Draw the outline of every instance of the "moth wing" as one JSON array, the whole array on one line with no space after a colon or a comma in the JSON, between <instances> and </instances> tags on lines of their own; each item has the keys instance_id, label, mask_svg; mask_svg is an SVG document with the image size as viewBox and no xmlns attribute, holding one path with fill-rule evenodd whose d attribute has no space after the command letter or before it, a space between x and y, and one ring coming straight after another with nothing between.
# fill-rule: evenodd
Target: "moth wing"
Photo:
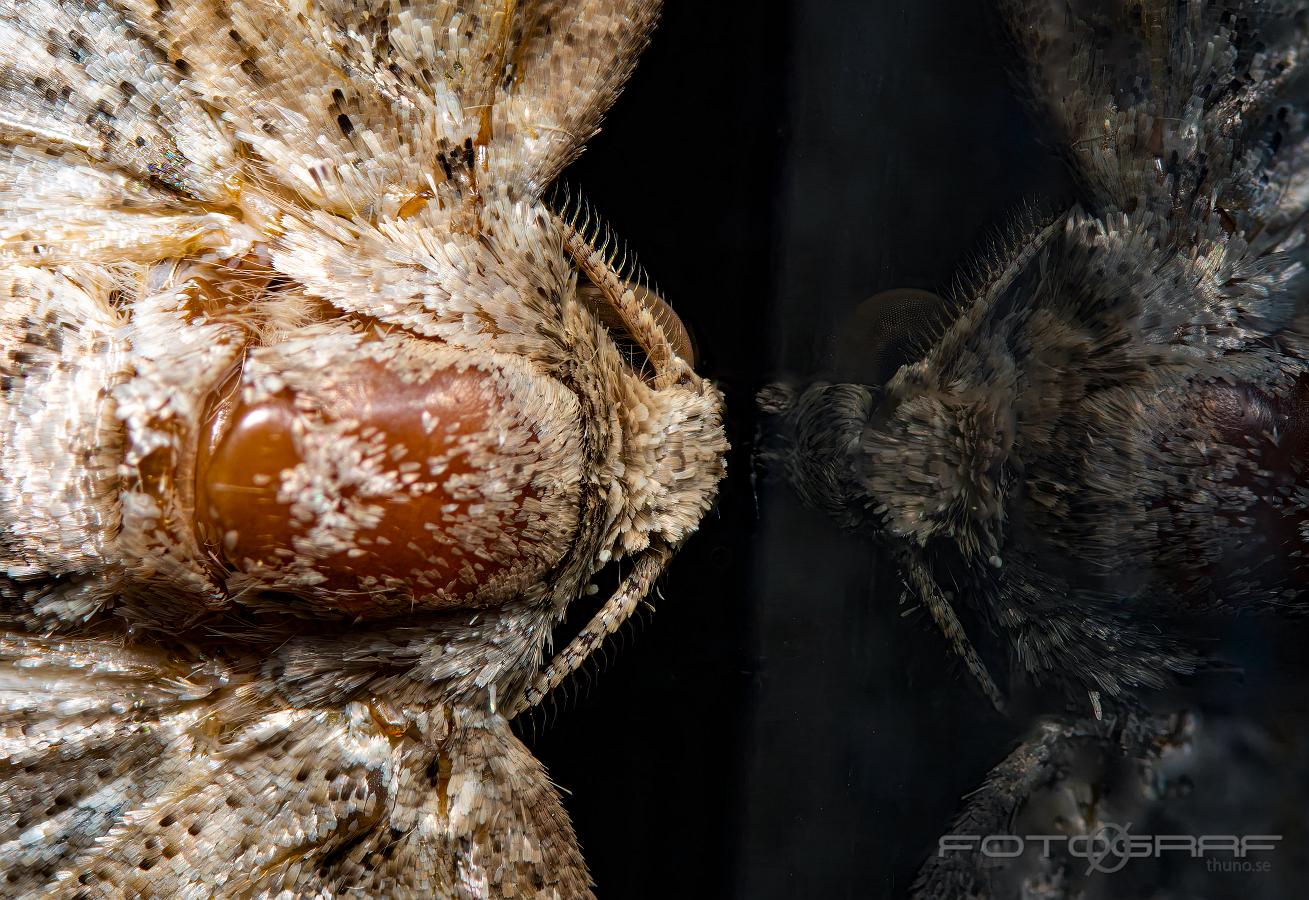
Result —
<instances>
[{"instance_id":1,"label":"moth wing","mask_svg":"<svg viewBox=\"0 0 1309 900\"><path fill-rule=\"evenodd\" d=\"M503 717L481 711L437 707L397 726L365 702L317 709L286 709L270 704L259 687L217 667L193 672L160 653L127 650L95 641L55 641L9 636L0 641L0 786L6 799L0 818L0 851L6 860L5 895L166 896L198 897L261 894L329 895L349 889L382 896L523 897L589 897L589 878L566 815L541 766L512 734Z\"/></svg>"},{"instance_id":2,"label":"moth wing","mask_svg":"<svg viewBox=\"0 0 1309 900\"><path fill-rule=\"evenodd\" d=\"M197 98L159 49L113 5L73 6L47 0L0 0L0 245L0 264L15 262L45 266L81 261L112 263L152 260L198 248L226 246L241 229L236 219L215 210L232 201L233 176L239 164L226 128Z\"/></svg>"},{"instance_id":3,"label":"moth wing","mask_svg":"<svg viewBox=\"0 0 1309 900\"><path fill-rule=\"evenodd\" d=\"M218 201L229 195L225 180L237 163L226 129L196 97L150 35L137 27L121 4L64 4L54 0L0 0L0 92L4 99L0 114L0 142L80 159L142 181L164 185L197 200Z\"/></svg>"},{"instance_id":4,"label":"moth wing","mask_svg":"<svg viewBox=\"0 0 1309 900\"><path fill-rule=\"evenodd\" d=\"M0 808L0 852L5 860L5 895L22 894L49 882L67 863L85 853L128 812L146 803L191 764L189 735L219 684L213 674L195 674L159 653L120 649L99 642L34 638L8 634L0 638L0 788L5 799Z\"/></svg>"},{"instance_id":5,"label":"moth wing","mask_svg":"<svg viewBox=\"0 0 1309 900\"><path fill-rule=\"evenodd\" d=\"M46 147L0 146L0 266L121 265L179 257L209 249L239 256L256 234L233 215L204 208L167 189L137 180L134 176L90 160L78 153L50 156Z\"/></svg>"},{"instance_id":6,"label":"moth wing","mask_svg":"<svg viewBox=\"0 0 1309 900\"><path fill-rule=\"evenodd\" d=\"M1 185L43 179L65 205L172 211L182 198L222 208L238 205L248 181L275 182L274 202L315 206L346 215L367 214L390 197L400 204L442 181L452 168L480 166L533 197L576 154L622 86L657 16L659 4L650 0L576 0L572 2L330 2L308 5L256 0L237 2L122 0L87 8L45 0L0 0L0 143L7 148ZM57 178L40 155L66 161L75 171ZM12 187L0 201L21 207L25 196ZM73 189L80 181L96 189L83 198ZM53 206L48 222L58 225L60 206ZM25 222L9 236L35 231Z\"/></svg>"},{"instance_id":7,"label":"moth wing","mask_svg":"<svg viewBox=\"0 0 1309 900\"><path fill-rule=\"evenodd\" d=\"M1184 344L1208 358L1243 348L1285 328L1301 312L1304 216L1309 208L1309 117L1306 113L1309 85L1303 65L1309 34L1295 4L1284 2L1183 3L1155 2L1066 3L1049 0L1007 0L1006 14L1028 55L1036 102L1058 126L1089 214L1069 225L1077 239L1112 258L1068 267L1069 290L1077 290L1079 279L1096 279L1114 289L1128 283L1141 300L1143 329L1149 342Z\"/></svg>"},{"instance_id":8,"label":"moth wing","mask_svg":"<svg viewBox=\"0 0 1309 900\"><path fill-rule=\"evenodd\" d=\"M185 85L214 112L232 141L251 149L250 165L315 206L344 214L366 213L388 193L414 197L441 180L449 169L478 163L532 194L576 153L628 75L657 15L658 3L647 0L587 0L506 4L498 2L329 2L303 5L261 0L227 3L192 0L157 5L151 0L119 0L124 23L153 47L161 66L181 71Z\"/></svg>"},{"instance_id":9,"label":"moth wing","mask_svg":"<svg viewBox=\"0 0 1309 900\"><path fill-rule=\"evenodd\" d=\"M512 72L506 72L502 99L497 109L496 140L504 144L510 180L533 194L540 193L577 154L598 129L600 121L631 73L655 23L661 4L658 0L555 0L524 5L522 36L517 43Z\"/></svg>"},{"instance_id":10,"label":"moth wing","mask_svg":"<svg viewBox=\"0 0 1309 900\"><path fill-rule=\"evenodd\" d=\"M313 880L296 882L296 891L331 889L339 893L348 888L372 896L447 896L470 900L483 897L591 898L591 881L568 817L542 766L515 736L504 718L479 710L459 708L442 712L449 731L399 759L388 817L367 836L324 857Z\"/></svg>"}]
</instances>

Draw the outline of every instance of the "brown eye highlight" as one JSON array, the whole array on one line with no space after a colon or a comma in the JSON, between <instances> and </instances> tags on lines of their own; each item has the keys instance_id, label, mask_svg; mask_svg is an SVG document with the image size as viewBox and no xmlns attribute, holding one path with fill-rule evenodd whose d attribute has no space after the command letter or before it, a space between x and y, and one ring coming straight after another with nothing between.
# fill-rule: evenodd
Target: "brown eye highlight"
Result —
<instances>
[{"instance_id":1,"label":"brown eye highlight","mask_svg":"<svg viewBox=\"0 0 1309 900\"><path fill-rule=\"evenodd\" d=\"M637 298L651 313L664 331L675 352L691 366L696 366L697 359L690 333L682 320L661 296L648 288L633 286Z\"/></svg>"},{"instance_id":2,"label":"brown eye highlight","mask_svg":"<svg viewBox=\"0 0 1309 900\"><path fill-rule=\"evenodd\" d=\"M695 354L689 331L667 303L639 276L641 270L622 245L584 201L564 195L553 221L562 233L565 249L576 265L579 274L578 297L620 340L630 338L632 344L641 351L631 359L632 367L644 372L643 376L650 386L658 390L677 383L699 383L693 368Z\"/></svg>"}]
</instances>

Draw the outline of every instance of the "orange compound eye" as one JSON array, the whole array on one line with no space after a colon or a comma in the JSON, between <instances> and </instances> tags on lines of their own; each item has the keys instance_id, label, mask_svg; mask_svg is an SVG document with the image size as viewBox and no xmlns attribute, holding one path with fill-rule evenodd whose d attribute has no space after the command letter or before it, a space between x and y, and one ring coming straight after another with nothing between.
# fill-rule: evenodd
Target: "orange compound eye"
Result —
<instances>
[{"instance_id":1,"label":"orange compound eye","mask_svg":"<svg viewBox=\"0 0 1309 900\"><path fill-rule=\"evenodd\" d=\"M201 449L197 480L198 528L228 572L233 596L250 591L287 591L355 615L495 604L521 595L560 559L577 524L580 470L577 402L567 388L513 360L473 361L452 351L431 352L423 359L391 357L388 343L364 344L365 357L314 372L298 368L294 355L253 360L241 376L241 388L215 418L208 446Z\"/></svg>"}]
</instances>

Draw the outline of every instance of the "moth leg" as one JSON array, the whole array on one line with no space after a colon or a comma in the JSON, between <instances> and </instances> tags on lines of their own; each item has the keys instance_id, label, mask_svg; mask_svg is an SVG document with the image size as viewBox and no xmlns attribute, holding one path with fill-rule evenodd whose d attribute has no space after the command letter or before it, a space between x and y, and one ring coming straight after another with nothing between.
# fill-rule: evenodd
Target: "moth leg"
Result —
<instances>
[{"instance_id":1,"label":"moth leg","mask_svg":"<svg viewBox=\"0 0 1309 900\"><path fill-rule=\"evenodd\" d=\"M635 567L617 590L564 650L552 658L547 667L537 674L518 699L504 714L511 719L542 700L573 672L611 635L631 616L640 601L646 597L655 581L663 571L672 555L672 548L662 543L657 543L636 558Z\"/></svg>"},{"instance_id":2,"label":"moth leg","mask_svg":"<svg viewBox=\"0 0 1309 900\"><path fill-rule=\"evenodd\" d=\"M1039 723L1034 732L989 772L982 786L968 795L964 806L916 876L910 895L913 900L934 900L946 897L998 897L1017 896L1067 900L1082 896L1079 886L1066 881L1060 856L1039 860L1035 869L1030 859L989 857L963 839L1055 832L1103 834L1111 839L1127 822L1111 822L1102 810L1080 825L1052 827L1043 820L1044 809L1031 809L1036 796L1055 786L1083 784L1091 789L1091 808L1125 772L1145 785L1146 777L1138 767L1158 760L1165 751L1186 745L1190 738L1190 714L1152 715L1122 709L1112 721L1046 719ZM1040 823L1032 832L1022 822L1034 814Z\"/></svg>"},{"instance_id":3,"label":"moth leg","mask_svg":"<svg viewBox=\"0 0 1309 900\"><path fill-rule=\"evenodd\" d=\"M1026 798L1042 784L1054 779L1054 758L1057 748L1073 736L1074 731L1070 723L1048 720L1040 723L1032 734L990 771L981 787L968 796L966 805L951 824L950 834L986 835L1008 833L1015 814ZM914 900L959 896L989 896L990 875L984 867L986 861L973 853L942 854L939 843L932 856L918 873L910 895Z\"/></svg>"},{"instance_id":4,"label":"moth leg","mask_svg":"<svg viewBox=\"0 0 1309 900\"><path fill-rule=\"evenodd\" d=\"M967 667L997 711L1003 712L1005 708L1004 699L964 630L953 608L925 567L916 561L909 564L908 573L911 584L937 626Z\"/></svg>"}]
</instances>

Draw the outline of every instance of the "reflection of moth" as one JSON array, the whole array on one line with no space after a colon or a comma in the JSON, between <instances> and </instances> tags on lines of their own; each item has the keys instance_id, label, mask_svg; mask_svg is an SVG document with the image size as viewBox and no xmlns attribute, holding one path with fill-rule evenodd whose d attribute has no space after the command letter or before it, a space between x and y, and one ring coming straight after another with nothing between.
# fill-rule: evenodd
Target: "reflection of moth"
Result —
<instances>
[{"instance_id":1,"label":"reflection of moth","mask_svg":"<svg viewBox=\"0 0 1309 900\"><path fill-rule=\"evenodd\" d=\"M1220 874L1229 885L1216 896L1279 897L1302 894L1305 846L1294 837L1303 822L1306 749L1309 721L1294 691L1259 706L1162 716L1131 714L1102 721L1045 719L969 795L947 832L935 841L909 895L916 900L961 897L1023 898L1033 900L1110 900L1210 897ZM990 849L980 850L983 836L992 836Z\"/></svg>"},{"instance_id":2,"label":"reflection of moth","mask_svg":"<svg viewBox=\"0 0 1309 900\"><path fill-rule=\"evenodd\" d=\"M905 323L918 298L908 297L886 313L890 331L868 350L888 380L768 391L763 403L780 416L774 457L803 495L847 525L884 538L902 567L909 597L921 602L995 702L1001 698L967 632L997 632L1015 667L1034 679L1107 700L1194 669L1198 658L1179 635L1189 617L1206 611L1282 609L1303 599L1309 479L1302 466L1309 439L1309 368L1305 328L1304 219L1309 202L1306 168L1306 16L1291 3L1008 0L1002 6L1032 61L1033 93L1060 130L1082 194L1079 204L1028 232L964 299L947 325L932 331L930 309ZM916 336L923 344L890 367L882 356Z\"/></svg>"},{"instance_id":3,"label":"reflection of moth","mask_svg":"<svg viewBox=\"0 0 1309 900\"><path fill-rule=\"evenodd\" d=\"M706 510L724 467L719 394L691 371L685 332L665 305L591 243L592 232L543 205L539 195L594 131L644 44L659 4L645 0L504 3L143 0L0 0L0 529L0 832L0 893L77 895L572 896L588 894L588 876L555 790L506 724L576 667L631 611ZM605 564L623 558L626 578L577 638L541 668L552 628Z\"/></svg>"},{"instance_id":4,"label":"reflection of moth","mask_svg":"<svg viewBox=\"0 0 1309 900\"><path fill-rule=\"evenodd\" d=\"M1204 894L1200 884L1194 894L1178 889L1186 867L1141 849L1161 827L1176 838L1206 832L1186 796L1193 777L1199 776L1211 808L1216 797L1227 800L1217 820L1230 830L1253 818L1234 801L1214 763L1245 781L1253 770L1275 777L1250 761L1241 766L1243 748L1222 731L1222 722L1198 730L1193 715L1127 717L1115 722L1041 720L1031 735L990 772L982 786L971 794L948 832L936 842L910 893L914 900L933 900L944 897L1020 897L1036 900L1070 900L1097 897L1179 897ZM1190 881L1213 877L1200 863ZM1188 852L1182 862L1194 862ZM983 839L992 845L982 851Z\"/></svg>"}]
</instances>

